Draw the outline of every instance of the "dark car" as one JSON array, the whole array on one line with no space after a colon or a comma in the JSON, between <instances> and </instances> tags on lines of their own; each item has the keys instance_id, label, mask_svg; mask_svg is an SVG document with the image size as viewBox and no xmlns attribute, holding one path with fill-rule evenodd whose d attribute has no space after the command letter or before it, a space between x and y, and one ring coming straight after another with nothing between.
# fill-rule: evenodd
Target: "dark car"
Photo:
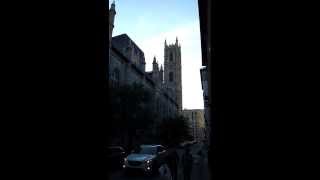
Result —
<instances>
[{"instance_id":1,"label":"dark car","mask_svg":"<svg viewBox=\"0 0 320 180\"><path fill-rule=\"evenodd\" d=\"M106 156L107 160L108 168L112 169L117 168L122 168L122 167L124 163L124 159L126 156L127 155L123 147L119 146L110 146L105 149L106 151Z\"/></svg>"}]
</instances>

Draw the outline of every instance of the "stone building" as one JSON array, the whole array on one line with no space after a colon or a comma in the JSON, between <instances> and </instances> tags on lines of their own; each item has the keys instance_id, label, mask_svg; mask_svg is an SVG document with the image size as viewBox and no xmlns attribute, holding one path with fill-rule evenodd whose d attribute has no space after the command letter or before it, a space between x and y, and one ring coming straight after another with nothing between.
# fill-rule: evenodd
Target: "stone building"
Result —
<instances>
[{"instance_id":1,"label":"stone building","mask_svg":"<svg viewBox=\"0 0 320 180\"><path fill-rule=\"evenodd\" d=\"M141 84L152 93L155 101L153 105L158 115L154 120L159 120L175 116L181 113L182 106L181 63L181 48L177 38L175 44L167 44L166 39L164 45L164 66L160 65L155 56L153 59L153 66L152 71L146 73L146 65L144 53L132 39L127 34L123 34L112 37L112 33L114 26L115 17L116 11L114 1L109 10L110 19L109 24L109 84L112 86L119 86L127 84L132 84L134 83Z\"/></svg>"},{"instance_id":2,"label":"stone building","mask_svg":"<svg viewBox=\"0 0 320 180\"><path fill-rule=\"evenodd\" d=\"M205 133L205 137L207 141L207 142L211 142L210 141L211 123L209 118L209 114L208 97L208 82L207 67L202 67L200 70L201 79L201 83L203 92L204 108L204 116L206 129Z\"/></svg>"},{"instance_id":3,"label":"stone building","mask_svg":"<svg viewBox=\"0 0 320 180\"><path fill-rule=\"evenodd\" d=\"M176 37L176 41L175 44L167 45L167 43L165 40L164 57L164 66L165 70L164 75L165 88L167 88L167 91L170 92L175 99L178 105L178 109L181 114L182 106L182 87L181 60L181 47L178 43L178 39Z\"/></svg>"},{"instance_id":4,"label":"stone building","mask_svg":"<svg viewBox=\"0 0 320 180\"><path fill-rule=\"evenodd\" d=\"M217 126L217 122L215 118L216 112L215 104L213 103L215 98L214 95L213 87L215 83L214 78L212 78L213 64L212 58L214 58L214 49L212 45L212 21L212 1L208 0L198 0L200 26L200 30L202 58L202 66L205 66L205 69L203 70L201 75L202 79L202 84L204 92L206 96L204 100L205 104L205 116L208 123L209 128L207 132L208 142L207 142L211 150L217 148L217 139L218 135Z\"/></svg>"},{"instance_id":5,"label":"stone building","mask_svg":"<svg viewBox=\"0 0 320 180\"><path fill-rule=\"evenodd\" d=\"M206 129L204 117L204 113L202 109L184 109L182 112L184 117L186 117L189 121L189 126L191 129L191 134L196 141L201 141L205 139L205 131Z\"/></svg>"}]
</instances>

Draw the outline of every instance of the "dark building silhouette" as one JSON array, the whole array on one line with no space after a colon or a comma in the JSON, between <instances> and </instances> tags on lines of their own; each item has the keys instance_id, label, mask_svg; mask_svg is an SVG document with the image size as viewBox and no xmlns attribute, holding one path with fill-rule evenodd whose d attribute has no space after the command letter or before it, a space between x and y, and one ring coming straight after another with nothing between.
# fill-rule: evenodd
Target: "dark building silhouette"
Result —
<instances>
[{"instance_id":1,"label":"dark building silhouette","mask_svg":"<svg viewBox=\"0 0 320 180\"><path fill-rule=\"evenodd\" d=\"M302 102L300 97L309 95L303 89L310 76L302 77L308 73L302 72L303 62L307 60L308 53L304 52L304 47L310 43L298 42L296 35L301 35L305 38L306 32L297 32L296 28L305 26L296 24L296 18L286 11L293 8L284 8L289 4L255 2L251 3L237 1L231 2L211 0L198 0L200 23L202 55L203 64L206 68L208 73L208 106L210 110L211 132L211 140L209 157L212 179L227 179L240 178L253 179L265 177L275 177L281 173L281 177L294 176L302 173L302 166L309 163L299 164L294 154L304 155L309 153L300 153L295 150L305 148L303 142L308 140L310 136L302 138L306 133L302 133L302 128L298 127L292 128L294 120L301 126L309 114L303 110L310 103ZM290 19L294 22L292 26L286 27ZM294 59L298 60L296 64L292 63Z\"/></svg>"}]
</instances>

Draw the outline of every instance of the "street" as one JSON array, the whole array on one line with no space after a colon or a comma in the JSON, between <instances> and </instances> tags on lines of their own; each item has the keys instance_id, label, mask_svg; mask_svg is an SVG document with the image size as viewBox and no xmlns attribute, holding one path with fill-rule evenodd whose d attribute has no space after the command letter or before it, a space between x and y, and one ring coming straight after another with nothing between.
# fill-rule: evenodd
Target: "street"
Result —
<instances>
[{"instance_id":1,"label":"street","mask_svg":"<svg viewBox=\"0 0 320 180\"><path fill-rule=\"evenodd\" d=\"M124 173L124 170L120 170L114 173L110 176L110 180L171 180L171 174L169 168L165 167L169 173L163 174L159 173L159 175L149 176L144 174L140 172L127 174Z\"/></svg>"},{"instance_id":2,"label":"street","mask_svg":"<svg viewBox=\"0 0 320 180\"><path fill-rule=\"evenodd\" d=\"M208 161L206 151L204 148L202 143L199 143L192 145L190 151L192 155L193 159L193 162L191 176L191 180L209 180L210 174L209 176L208 165ZM173 179L171 175L171 171L166 164L165 165L161 167L159 171L160 171L159 175L151 176L144 175L143 173L135 173L125 174L123 169L115 172L110 175L110 180L168 180ZM184 178L183 170L182 157L185 151L185 149L176 149L176 151L179 157L179 159L177 171L177 180L183 180ZM202 151L202 155L198 155L199 151Z\"/></svg>"}]
</instances>

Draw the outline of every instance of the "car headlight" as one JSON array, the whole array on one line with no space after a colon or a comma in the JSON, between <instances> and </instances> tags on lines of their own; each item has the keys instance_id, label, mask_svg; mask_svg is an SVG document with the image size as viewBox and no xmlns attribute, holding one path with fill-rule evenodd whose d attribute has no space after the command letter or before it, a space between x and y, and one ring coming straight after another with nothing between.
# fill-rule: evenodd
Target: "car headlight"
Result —
<instances>
[{"instance_id":1,"label":"car headlight","mask_svg":"<svg viewBox=\"0 0 320 180\"><path fill-rule=\"evenodd\" d=\"M153 161L151 160L147 160L146 163L149 164Z\"/></svg>"}]
</instances>

